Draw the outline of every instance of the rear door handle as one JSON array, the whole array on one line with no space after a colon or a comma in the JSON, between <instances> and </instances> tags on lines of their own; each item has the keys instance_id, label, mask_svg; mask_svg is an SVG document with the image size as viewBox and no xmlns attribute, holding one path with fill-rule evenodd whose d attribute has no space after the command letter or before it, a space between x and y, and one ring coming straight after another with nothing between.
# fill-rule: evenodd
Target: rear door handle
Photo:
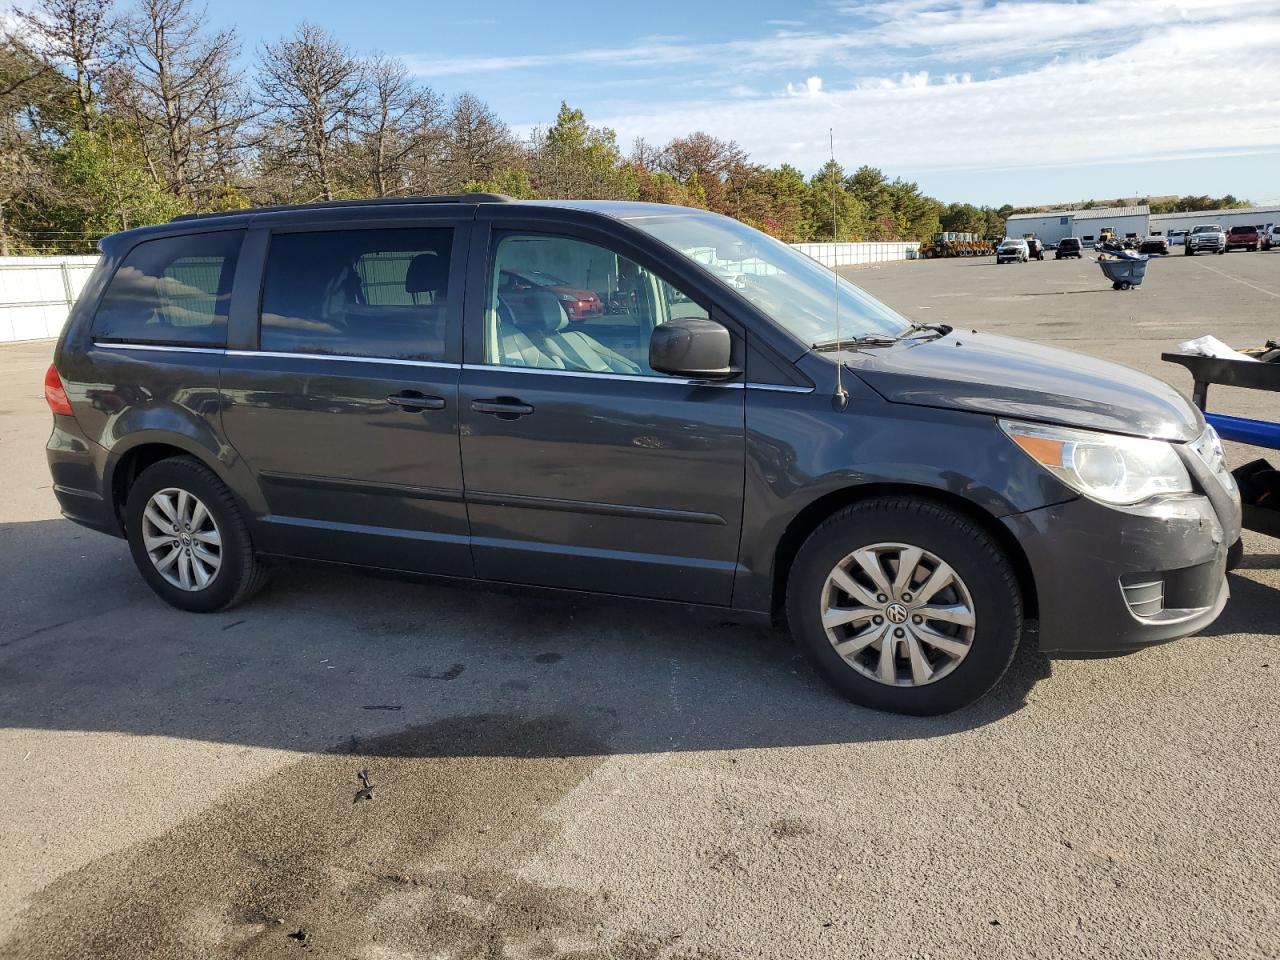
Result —
<instances>
[{"instance_id":1,"label":"rear door handle","mask_svg":"<svg viewBox=\"0 0 1280 960\"><path fill-rule=\"evenodd\" d=\"M474 400L471 404L471 409L476 412L495 415L503 419L511 419L532 414L534 410L534 406L522 402L515 398L499 397L490 399Z\"/></svg>"},{"instance_id":2,"label":"rear door handle","mask_svg":"<svg viewBox=\"0 0 1280 960\"><path fill-rule=\"evenodd\" d=\"M388 403L410 412L438 410L444 409L446 405L445 401L442 397L424 395L415 391L407 391L402 393L389 396L385 399Z\"/></svg>"}]
</instances>

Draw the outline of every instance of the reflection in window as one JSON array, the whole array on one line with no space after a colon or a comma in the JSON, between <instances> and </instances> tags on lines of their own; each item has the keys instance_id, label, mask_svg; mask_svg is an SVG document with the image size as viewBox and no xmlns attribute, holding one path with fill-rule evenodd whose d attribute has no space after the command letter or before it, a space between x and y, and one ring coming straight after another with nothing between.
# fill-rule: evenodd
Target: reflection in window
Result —
<instances>
[{"instance_id":1,"label":"reflection in window","mask_svg":"<svg viewBox=\"0 0 1280 960\"><path fill-rule=\"evenodd\" d=\"M607 374L663 376L648 366L649 339L656 325L679 317L708 317L705 309L652 272L602 246L564 237L499 233L491 267L485 338L486 363Z\"/></svg>"},{"instance_id":2,"label":"reflection in window","mask_svg":"<svg viewBox=\"0 0 1280 960\"><path fill-rule=\"evenodd\" d=\"M287 233L272 236L263 288L260 343L262 350L427 361L444 360L452 229L357 230Z\"/></svg>"},{"instance_id":3,"label":"reflection in window","mask_svg":"<svg viewBox=\"0 0 1280 960\"><path fill-rule=\"evenodd\" d=\"M227 318L235 267L243 231L155 239L137 244L125 258L108 285L93 321L94 338L105 341L225 347Z\"/></svg>"}]
</instances>

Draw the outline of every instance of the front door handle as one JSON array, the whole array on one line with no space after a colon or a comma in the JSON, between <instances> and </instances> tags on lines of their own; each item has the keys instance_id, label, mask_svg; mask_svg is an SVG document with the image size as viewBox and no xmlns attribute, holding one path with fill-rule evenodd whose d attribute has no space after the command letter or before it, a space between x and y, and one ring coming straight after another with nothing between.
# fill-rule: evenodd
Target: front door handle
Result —
<instances>
[{"instance_id":1,"label":"front door handle","mask_svg":"<svg viewBox=\"0 0 1280 960\"><path fill-rule=\"evenodd\" d=\"M406 391L399 394L394 394L386 398L387 403L398 407L403 410L411 412L441 410L446 406L445 400L441 397L425 395L415 391Z\"/></svg>"},{"instance_id":2,"label":"front door handle","mask_svg":"<svg viewBox=\"0 0 1280 960\"><path fill-rule=\"evenodd\" d=\"M498 397L489 399L475 400L471 402L471 409L476 412L495 415L502 419L513 419L534 413L534 407L515 398L507 397Z\"/></svg>"}]
</instances>

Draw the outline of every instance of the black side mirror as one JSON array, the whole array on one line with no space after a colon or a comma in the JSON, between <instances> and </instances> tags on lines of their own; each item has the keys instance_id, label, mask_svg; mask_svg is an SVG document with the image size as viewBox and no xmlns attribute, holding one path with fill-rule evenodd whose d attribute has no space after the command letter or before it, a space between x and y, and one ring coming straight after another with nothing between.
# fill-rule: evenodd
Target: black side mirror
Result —
<instances>
[{"instance_id":1,"label":"black side mirror","mask_svg":"<svg viewBox=\"0 0 1280 960\"><path fill-rule=\"evenodd\" d=\"M697 318L673 319L654 328L651 337L649 351L649 364L652 369L662 373L694 379L723 379L737 375L731 360L732 349L731 336L725 327L713 320Z\"/></svg>"}]
</instances>

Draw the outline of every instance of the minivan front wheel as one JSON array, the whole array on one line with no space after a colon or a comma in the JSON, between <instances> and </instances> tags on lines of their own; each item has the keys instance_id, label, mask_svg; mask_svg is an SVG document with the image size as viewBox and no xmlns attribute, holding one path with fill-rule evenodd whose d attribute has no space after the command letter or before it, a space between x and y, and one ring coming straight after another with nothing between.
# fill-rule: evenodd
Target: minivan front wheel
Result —
<instances>
[{"instance_id":1,"label":"minivan front wheel","mask_svg":"<svg viewBox=\"0 0 1280 960\"><path fill-rule=\"evenodd\" d=\"M159 461L143 471L130 488L126 505L126 532L135 564L152 589L165 601L181 609L196 612L210 612L230 608L254 594L264 579L264 569L253 553L249 533L238 505L228 489L209 468L191 458L173 458Z\"/></svg>"},{"instance_id":2,"label":"minivan front wheel","mask_svg":"<svg viewBox=\"0 0 1280 960\"><path fill-rule=\"evenodd\" d=\"M837 512L815 530L801 548L790 573L787 599L788 617L795 638L824 679L853 702L875 709L921 715L944 714L973 702L995 685L1011 662L1022 632L1022 599L1015 572L999 545L975 522L950 508L930 501L896 497L864 501Z\"/></svg>"}]
</instances>

